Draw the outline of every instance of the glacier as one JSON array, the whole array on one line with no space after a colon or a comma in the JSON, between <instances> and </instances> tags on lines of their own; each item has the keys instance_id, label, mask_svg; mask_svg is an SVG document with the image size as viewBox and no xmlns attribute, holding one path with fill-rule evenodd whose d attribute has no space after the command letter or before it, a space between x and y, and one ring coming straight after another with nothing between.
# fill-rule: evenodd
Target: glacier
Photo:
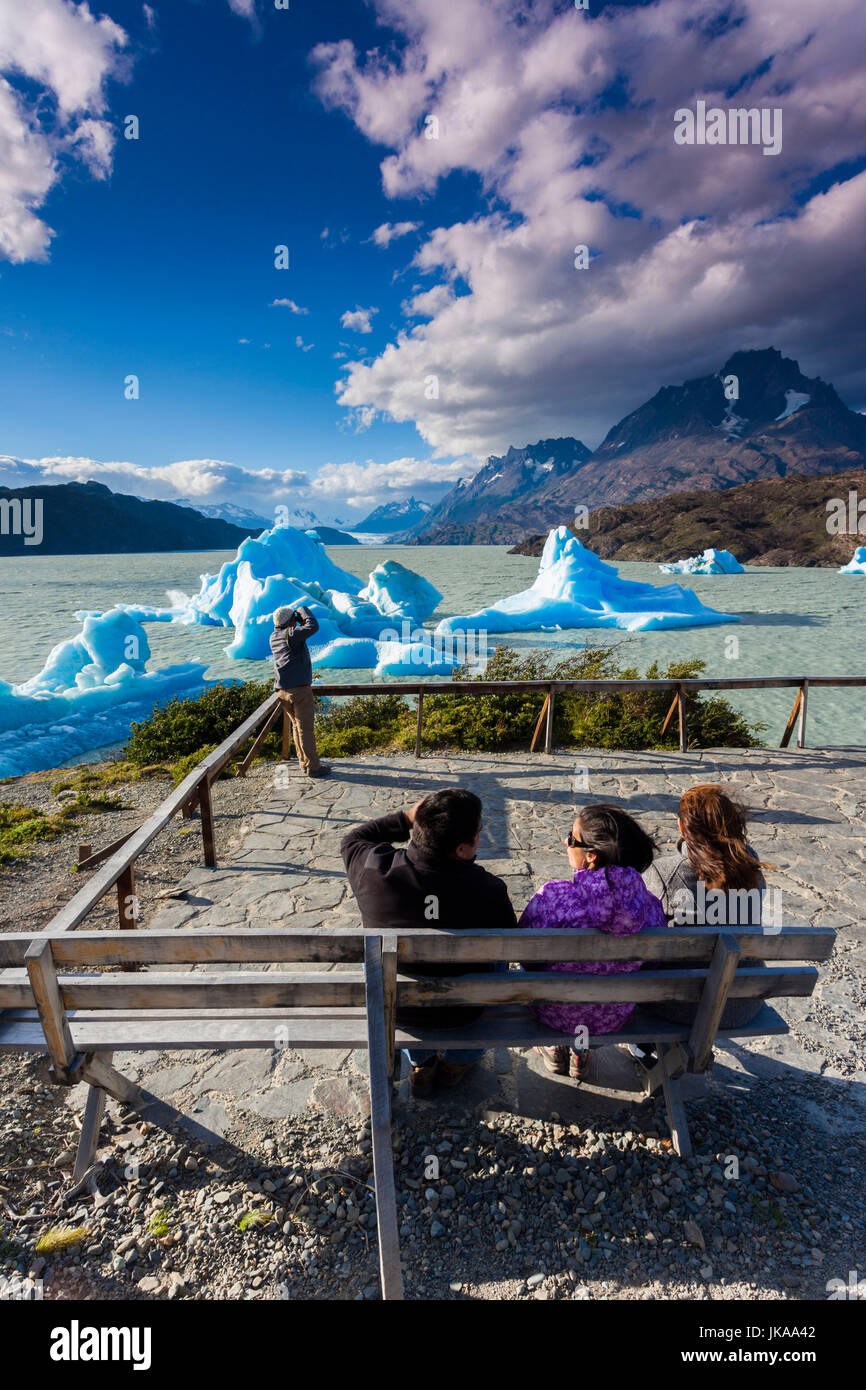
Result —
<instances>
[{"instance_id":1,"label":"glacier","mask_svg":"<svg viewBox=\"0 0 866 1390\"><path fill-rule=\"evenodd\" d=\"M730 551L707 548L700 555L679 561L658 565L661 572L668 574L737 574L746 572Z\"/></svg>"},{"instance_id":2,"label":"glacier","mask_svg":"<svg viewBox=\"0 0 866 1390\"><path fill-rule=\"evenodd\" d=\"M738 615L723 613L703 605L693 591L676 584L661 586L621 579L616 568L602 561L564 526L551 531L545 543L536 580L530 588L469 615L448 617L440 621L436 631L447 634L476 629L498 632L598 627L619 629L632 632L738 621Z\"/></svg>"},{"instance_id":3,"label":"glacier","mask_svg":"<svg viewBox=\"0 0 866 1390\"><path fill-rule=\"evenodd\" d=\"M205 680L206 665L194 662L147 672L150 649L143 626L120 606L101 615L85 617L80 633L54 646L40 672L17 686L0 680L0 778L62 765L72 757L126 738L131 723L147 717L156 705L172 697L194 695L212 683Z\"/></svg>"},{"instance_id":4,"label":"glacier","mask_svg":"<svg viewBox=\"0 0 866 1390\"><path fill-rule=\"evenodd\" d=\"M855 550L852 560L838 571L841 574L862 574L866 575L866 546L859 546Z\"/></svg>"}]
</instances>

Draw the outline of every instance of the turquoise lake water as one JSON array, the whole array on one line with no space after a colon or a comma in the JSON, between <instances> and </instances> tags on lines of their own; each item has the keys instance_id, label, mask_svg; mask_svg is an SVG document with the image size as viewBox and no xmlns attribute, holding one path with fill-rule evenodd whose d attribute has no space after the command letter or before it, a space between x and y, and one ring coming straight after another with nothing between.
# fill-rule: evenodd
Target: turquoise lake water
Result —
<instances>
[{"instance_id":1,"label":"turquoise lake water","mask_svg":"<svg viewBox=\"0 0 866 1390\"><path fill-rule=\"evenodd\" d=\"M736 576L679 576L677 581L696 590L703 603L741 616L736 624L629 635L586 629L496 637L523 651L541 647L566 653L585 642L622 643L621 658L642 671L651 663L701 657L707 664L707 676L810 676L866 673L863 619L866 579L823 569L772 569L756 567ZM29 557L24 560L0 559L0 678L17 684L40 670L52 646L80 630L74 614L77 609L106 609L119 602L165 605L167 590L198 591L201 573L214 573L233 552L176 553L158 555ZM532 584L539 560L510 554L502 546L408 547L386 546L328 547L334 562L365 579L378 562L391 557L429 578L444 595L433 622L446 614L471 612ZM190 660L206 662L211 676L266 679L269 663L230 660L223 652L231 637L226 629L147 624L152 669ZM866 744L866 690L841 691L828 688L810 692L806 742L815 745ZM728 697L751 718L769 721L765 741L778 744L794 694L784 689ZM671 581L652 563L624 563L618 567L623 578L661 584ZM371 681L370 671L329 671L322 676L329 681ZM726 656L732 634L739 639L736 659Z\"/></svg>"}]
</instances>

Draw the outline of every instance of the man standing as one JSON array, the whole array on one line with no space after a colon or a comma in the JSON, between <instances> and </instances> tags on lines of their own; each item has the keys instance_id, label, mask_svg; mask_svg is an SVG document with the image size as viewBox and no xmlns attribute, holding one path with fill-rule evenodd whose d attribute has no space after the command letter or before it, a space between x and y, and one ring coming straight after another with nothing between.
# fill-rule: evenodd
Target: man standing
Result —
<instances>
[{"instance_id":1,"label":"man standing","mask_svg":"<svg viewBox=\"0 0 866 1390\"><path fill-rule=\"evenodd\" d=\"M401 931L417 927L453 930L511 930L518 924L504 882L475 863L482 825L482 802L473 792L456 788L437 791L409 808L360 825L348 832L339 846L349 880L360 908L364 927L380 931ZM483 1050L446 1050L441 1056L426 1049L408 1050L412 1091L420 1096L429 1093L435 1081L453 1087L483 1055ZM398 1011L398 1022L405 1026L457 1027L475 1019L483 1011L466 1005L441 1008L406 1008ZM424 976L455 976L490 967L464 963L430 967L414 973ZM393 842L410 840L408 848L396 848Z\"/></svg>"},{"instance_id":2,"label":"man standing","mask_svg":"<svg viewBox=\"0 0 866 1390\"><path fill-rule=\"evenodd\" d=\"M290 719L298 761L303 772L310 777L328 776L330 768L320 762L316 746L314 726L314 701L311 660L307 647L307 640L318 631L319 623L308 608L300 606L296 609L279 607L273 615L274 631L269 639L275 665L275 689L279 694Z\"/></svg>"}]
</instances>

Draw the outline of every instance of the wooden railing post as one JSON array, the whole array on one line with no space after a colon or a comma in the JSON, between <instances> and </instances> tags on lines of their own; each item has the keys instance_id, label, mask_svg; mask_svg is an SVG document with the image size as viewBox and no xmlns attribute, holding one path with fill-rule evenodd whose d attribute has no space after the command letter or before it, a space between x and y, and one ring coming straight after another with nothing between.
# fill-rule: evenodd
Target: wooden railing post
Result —
<instances>
[{"instance_id":1,"label":"wooden railing post","mask_svg":"<svg viewBox=\"0 0 866 1390\"><path fill-rule=\"evenodd\" d=\"M116 886L119 922L121 929L132 929L136 928L138 912L135 891L135 879L134 866L131 864L126 867L118 878Z\"/></svg>"},{"instance_id":2,"label":"wooden railing post","mask_svg":"<svg viewBox=\"0 0 866 1390\"><path fill-rule=\"evenodd\" d=\"M199 800L201 819L204 860L206 867L217 867L211 791L209 780L206 776L202 780L199 789Z\"/></svg>"},{"instance_id":3,"label":"wooden railing post","mask_svg":"<svg viewBox=\"0 0 866 1390\"><path fill-rule=\"evenodd\" d=\"M555 688L552 683L548 691L547 703L547 711L545 733L545 754L551 754L553 746L554 714L555 698Z\"/></svg>"},{"instance_id":4,"label":"wooden railing post","mask_svg":"<svg viewBox=\"0 0 866 1390\"><path fill-rule=\"evenodd\" d=\"M530 747L530 753L535 751L542 724L544 722L549 706L550 696L548 692L545 697L534 731Z\"/></svg>"},{"instance_id":5,"label":"wooden railing post","mask_svg":"<svg viewBox=\"0 0 866 1390\"><path fill-rule=\"evenodd\" d=\"M678 716L679 728L679 751L684 753L687 749L687 739L686 716L685 693L682 686L678 686L677 691Z\"/></svg>"},{"instance_id":6,"label":"wooden railing post","mask_svg":"<svg viewBox=\"0 0 866 1390\"><path fill-rule=\"evenodd\" d=\"M800 699L797 747L802 749L805 745L805 731L809 680L804 678L800 688Z\"/></svg>"},{"instance_id":7,"label":"wooden railing post","mask_svg":"<svg viewBox=\"0 0 866 1390\"><path fill-rule=\"evenodd\" d=\"M418 695L418 704L416 734L415 747L415 757L420 759L421 753L422 727L424 694L422 690Z\"/></svg>"},{"instance_id":8,"label":"wooden railing post","mask_svg":"<svg viewBox=\"0 0 866 1390\"><path fill-rule=\"evenodd\" d=\"M780 742L780 748L784 748L788 746L798 715L800 712L803 700L803 686L801 684Z\"/></svg>"}]
</instances>

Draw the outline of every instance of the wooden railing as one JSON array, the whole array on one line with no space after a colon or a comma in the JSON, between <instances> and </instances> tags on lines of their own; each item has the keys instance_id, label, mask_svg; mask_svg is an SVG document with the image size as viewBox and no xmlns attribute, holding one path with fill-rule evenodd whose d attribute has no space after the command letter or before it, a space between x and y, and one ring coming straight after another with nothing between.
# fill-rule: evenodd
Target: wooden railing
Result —
<instances>
[{"instance_id":1,"label":"wooden railing","mask_svg":"<svg viewBox=\"0 0 866 1390\"><path fill-rule=\"evenodd\" d=\"M271 695L179 784L142 825L96 853L80 854L78 868L99 870L50 921L45 932L55 934L74 930L111 889L116 887L120 927L135 927L137 914L134 861L179 812L188 818L200 810L204 864L209 867L217 866L211 787L212 782L251 737L253 742L237 769L244 776L264 739L282 718L282 758L289 757L290 722L277 694ZM543 721L545 726L544 753L552 753L555 697L560 692L597 693L607 691L672 691L673 700L662 726L663 735L677 712L680 752L687 749L685 694L700 690L797 689L797 696L780 745L787 746L798 721L797 747L804 748L807 693L811 687L866 687L866 676L770 677L632 680L431 681L346 684L316 682L315 693L330 696L397 694L418 698L415 755L420 758L424 695L446 693L473 695L538 691L546 696L530 748L534 751Z\"/></svg>"}]
</instances>

